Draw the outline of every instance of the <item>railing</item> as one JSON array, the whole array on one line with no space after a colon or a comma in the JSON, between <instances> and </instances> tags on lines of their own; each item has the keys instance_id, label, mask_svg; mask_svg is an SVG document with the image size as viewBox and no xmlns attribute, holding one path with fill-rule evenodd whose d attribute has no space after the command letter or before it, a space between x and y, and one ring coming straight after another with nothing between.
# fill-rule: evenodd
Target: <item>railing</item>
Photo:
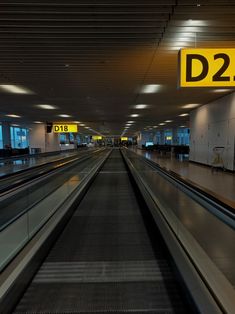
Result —
<instances>
[{"instance_id":1,"label":"railing","mask_svg":"<svg viewBox=\"0 0 235 314\"><path fill-rule=\"evenodd\" d=\"M0 270L1 272L9 262L40 229L45 223L57 210L61 205L81 183L84 178L88 175L91 170L104 155L105 150L100 150L94 154L90 153L88 156L80 158L75 162L70 163L56 172L45 175L19 188L15 191L8 193L0 198Z\"/></svg>"},{"instance_id":2,"label":"railing","mask_svg":"<svg viewBox=\"0 0 235 314\"><path fill-rule=\"evenodd\" d=\"M190 194L186 194L185 187L181 186L179 181L175 182L159 169L154 168L149 162L145 162L144 158L129 150L124 150L124 157L140 189L163 236L179 270L194 299L198 306L200 313L234 313L235 303L235 292L233 286L234 243L235 239L235 230L222 220L217 214L212 212L212 208L208 208L204 200L199 202L199 195L197 195L198 199L194 198Z\"/></svg>"}]
</instances>

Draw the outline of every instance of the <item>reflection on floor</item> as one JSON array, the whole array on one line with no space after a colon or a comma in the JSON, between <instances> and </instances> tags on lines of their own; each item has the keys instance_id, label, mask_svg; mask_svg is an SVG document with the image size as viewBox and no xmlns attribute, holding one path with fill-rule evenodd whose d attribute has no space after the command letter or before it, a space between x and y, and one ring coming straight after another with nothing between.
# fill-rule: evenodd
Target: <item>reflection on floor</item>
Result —
<instances>
[{"instance_id":1,"label":"reflection on floor","mask_svg":"<svg viewBox=\"0 0 235 314\"><path fill-rule=\"evenodd\" d=\"M44 156L38 157L39 156L34 157L33 155L29 156L31 157L27 156L25 158L19 157L19 159L11 160L4 161L4 159L0 160L0 177L5 175L8 174L17 172L24 169L39 165L44 164L65 158L73 155L76 153L73 151L71 152L66 152L62 153L60 152L56 154L48 156Z\"/></svg>"},{"instance_id":2,"label":"reflection on floor","mask_svg":"<svg viewBox=\"0 0 235 314\"><path fill-rule=\"evenodd\" d=\"M235 174L233 173L220 170L218 171L212 171L210 167L190 162L182 155L178 160L174 156L168 155L161 155L156 152L146 151L138 149L135 149L136 153L137 153L159 164L160 166L172 171L204 188L211 191L228 200L235 201Z\"/></svg>"}]
</instances>

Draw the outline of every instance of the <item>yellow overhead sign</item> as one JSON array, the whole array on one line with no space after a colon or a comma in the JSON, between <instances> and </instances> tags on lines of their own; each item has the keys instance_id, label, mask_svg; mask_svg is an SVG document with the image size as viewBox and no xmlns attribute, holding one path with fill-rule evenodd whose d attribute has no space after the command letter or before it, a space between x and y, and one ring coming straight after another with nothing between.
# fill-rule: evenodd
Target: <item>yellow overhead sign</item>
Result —
<instances>
[{"instance_id":1,"label":"yellow overhead sign","mask_svg":"<svg viewBox=\"0 0 235 314\"><path fill-rule=\"evenodd\" d=\"M179 86L182 87L235 87L235 49L221 48L219 49L209 48L207 49L181 49L179 53Z\"/></svg>"},{"instance_id":2,"label":"yellow overhead sign","mask_svg":"<svg viewBox=\"0 0 235 314\"><path fill-rule=\"evenodd\" d=\"M121 137L121 141L128 141L128 137Z\"/></svg>"},{"instance_id":3,"label":"yellow overhead sign","mask_svg":"<svg viewBox=\"0 0 235 314\"><path fill-rule=\"evenodd\" d=\"M53 124L53 132L56 133L74 133L78 132L78 128L77 124Z\"/></svg>"},{"instance_id":4,"label":"yellow overhead sign","mask_svg":"<svg viewBox=\"0 0 235 314\"><path fill-rule=\"evenodd\" d=\"M92 139L95 140L102 140L102 136L92 136Z\"/></svg>"}]
</instances>

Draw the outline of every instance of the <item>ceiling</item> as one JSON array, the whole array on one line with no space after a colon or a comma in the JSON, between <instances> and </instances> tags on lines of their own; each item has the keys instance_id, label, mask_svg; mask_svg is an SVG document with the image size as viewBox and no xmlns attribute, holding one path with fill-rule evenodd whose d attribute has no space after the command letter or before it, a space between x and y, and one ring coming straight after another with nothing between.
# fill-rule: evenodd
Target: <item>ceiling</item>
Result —
<instances>
[{"instance_id":1,"label":"ceiling","mask_svg":"<svg viewBox=\"0 0 235 314\"><path fill-rule=\"evenodd\" d=\"M178 50L182 47L235 47L235 0L88 0L46 0L42 1L2 0L0 4L0 84L12 84L24 87L32 91L29 95L8 93L0 90L0 106L1 120L11 120L23 123L37 121L80 121L94 130L108 134L122 135L127 121L135 121L125 133L132 136L136 131L155 126L167 120L174 120L167 125L179 126L188 123L188 117L178 117L182 113L188 113L191 109L181 108L188 104L205 104L223 95L227 92L215 93L213 89L181 89L177 88L177 66ZM160 85L159 92L147 94L143 93L143 85L156 84ZM56 106L56 110L37 109L36 104L48 104ZM149 108L140 110L133 107L138 104L147 104ZM6 118L5 114L19 114L21 119ZM59 118L58 114L69 114L70 118ZM134 118L130 114L140 114Z\"/></svg>"}]
</instances>

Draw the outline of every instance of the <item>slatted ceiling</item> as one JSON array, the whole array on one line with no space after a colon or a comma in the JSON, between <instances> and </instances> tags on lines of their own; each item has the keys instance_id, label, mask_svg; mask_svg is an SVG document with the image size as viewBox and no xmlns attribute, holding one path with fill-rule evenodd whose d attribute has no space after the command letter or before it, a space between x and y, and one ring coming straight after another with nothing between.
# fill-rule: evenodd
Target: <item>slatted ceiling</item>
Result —
<instances>
[{"instance_id":1,"label":"slatted ceiling","mask_svg":"<svg viewBox=\"0 0 235 314\"><path fill-rule=\"evenodd\" d=\"M0 2L0 77L7 77L7 83L22 85L34 91L36 95L18 96L1 94L1 113L9 113L9 102L14 113L25 115L25 120L56 120L59 113L67 113L73 115L75 120L82 121L94 129L99 129L101 121L105 121L110 129L110 134L120 134L131 113L136 112L132 108L134 103L146 103L153 106L148 110L138 110L141 120L129 130L138 130L148 125L155 125L165 119L177 120L176 116L182 112L181 105L192 102L205 103L218 96L205 89L195 90L177 90L177 57L178 51L172 50L177 44L177 37L186 32L197 31L197 47L204 47L235 47L235 1L200 1L201 7L196 7L199 1L183 0L174 1L170 0L110 0L106 1L96 0L55 0L33 1L9 0ZM147 95L137 94L142 84L155 84L163 84L164 88L159 94ZM48 103L56 105L60 108L52 112L32 109L32 105L38 103ZM195 25L185 28L189 19L202 21L202 25ZM195 45L193 40L189 45Z\"/></svg>"}]
</instances>

